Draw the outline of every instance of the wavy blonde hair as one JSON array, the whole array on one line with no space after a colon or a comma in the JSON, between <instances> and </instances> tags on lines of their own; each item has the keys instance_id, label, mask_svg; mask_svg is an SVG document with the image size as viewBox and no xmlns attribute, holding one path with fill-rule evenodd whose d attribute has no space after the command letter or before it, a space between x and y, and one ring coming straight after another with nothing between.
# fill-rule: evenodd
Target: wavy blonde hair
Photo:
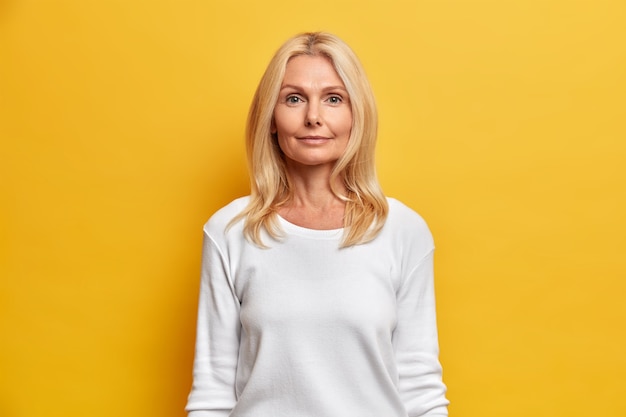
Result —
<instances>
[{"instance_id":1,"label":"wavy blonde hair","mask_svg":"<svg viewBox=\"0 0 626 417\"><path fill-rule=\"evenodd\" d=\"M248 116L246 132L246 145L251 186L251 194L249 204L231 223L244 219L244 235L250 241L261 247L266 247L262 242L261 233L264 228L272 238L279 239L283 234L277 220L277 209L290 200L293 192L282 155L276 139L271 133L273 115L288 61L294 57L302 55L321 56L329 59L343 82L349 94L353 119L350 137L344 154L336 163L331 174L330 184L335 195L346 202L344 221L344 234L341 246L345 247L367 242L375 238L382 228L388 213L388 204L376 177L374 158L378 123L376 106L373 93L362 66L356 55L346 43L334 35L322 32L297 34L281 46L271 60L258 86L252 101ZM336 178L341 178L347 190L347 195L343 195L333 186Z\"/></svg>"}]
</instances>

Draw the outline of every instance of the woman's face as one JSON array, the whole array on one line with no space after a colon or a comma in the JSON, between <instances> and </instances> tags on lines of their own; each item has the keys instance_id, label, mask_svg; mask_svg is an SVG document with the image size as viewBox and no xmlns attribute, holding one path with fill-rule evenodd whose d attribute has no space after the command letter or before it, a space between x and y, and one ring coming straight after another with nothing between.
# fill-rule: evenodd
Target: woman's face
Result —
<instances>
[{"instance_id":1,"label":"woman's face","mask_svg":"<svg viewBox=\"0 0 626 417\"><path fill-rule=\"evenodd\" d=\"M302 55L293 58L288 62L274 113L272 132L277 134L279 145L286 158L288 166L293 165L315 166L326 165L330 167L343 155L347 146L352 126L352 112L348 94L344 84L327 57Z\"/></svg>"}]
</instances>

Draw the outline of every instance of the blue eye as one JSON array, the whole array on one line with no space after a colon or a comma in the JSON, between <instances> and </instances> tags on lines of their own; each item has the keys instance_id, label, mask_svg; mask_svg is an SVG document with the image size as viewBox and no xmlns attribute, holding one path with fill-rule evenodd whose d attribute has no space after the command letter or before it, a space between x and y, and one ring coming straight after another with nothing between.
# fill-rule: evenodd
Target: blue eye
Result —
<instances>
[{"instance_id":1,"label":"blue eye","mask_svg":"<svg viewBox=\"0 0 626 417\"><path fill-rule=\"evenodd\" d=\"M296 104L302 101L301 98L295 95L291 95L286 98L286 102L289 104Z\"/></svg>"}]
</instances>

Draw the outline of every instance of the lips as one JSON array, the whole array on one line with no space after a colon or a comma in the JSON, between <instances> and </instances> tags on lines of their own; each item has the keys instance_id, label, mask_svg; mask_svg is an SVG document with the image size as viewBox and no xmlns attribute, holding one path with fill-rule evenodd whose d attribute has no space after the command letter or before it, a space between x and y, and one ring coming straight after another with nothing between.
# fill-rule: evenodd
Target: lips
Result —
<instances>
[{"instance_id":1,"label":"lips","mask_svg":"<svg viewBox=\"0 0 626 417\"><path fill-rule=\"evenodd\" d=\"M307 136L303 137L298 137L298 139L303 140L326 140L330 139L330 138L322 136Z\"/></svg>"},{"instance_id":2,"label":"lips","mask_svg":"<svg viewBox=\"0 0 626 417\"><path fill-rule=\"evenodd\" d=\"M321 136L305 136L303 137L296 137L299 143L307 145L315 146L319 146L324 144L330 141L331 139L332 138Z\"/></svg>"}]
</instances>

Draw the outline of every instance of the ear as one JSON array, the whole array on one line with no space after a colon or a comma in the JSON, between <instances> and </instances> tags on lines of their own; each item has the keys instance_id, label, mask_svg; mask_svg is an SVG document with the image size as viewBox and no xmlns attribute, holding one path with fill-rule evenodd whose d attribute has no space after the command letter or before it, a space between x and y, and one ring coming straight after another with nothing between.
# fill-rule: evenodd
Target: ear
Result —
<instances>
[{"instance_id":1,"label":"ear","mask_svg":"<svg viewBox=\"0 0 626 417\"><path fill-rule=\"evenodd\" d=\"M270 128L270 132L273 136L274 135L277 133L277 130L274 119L272 117Z\"/></svg>"}]
</instances>

